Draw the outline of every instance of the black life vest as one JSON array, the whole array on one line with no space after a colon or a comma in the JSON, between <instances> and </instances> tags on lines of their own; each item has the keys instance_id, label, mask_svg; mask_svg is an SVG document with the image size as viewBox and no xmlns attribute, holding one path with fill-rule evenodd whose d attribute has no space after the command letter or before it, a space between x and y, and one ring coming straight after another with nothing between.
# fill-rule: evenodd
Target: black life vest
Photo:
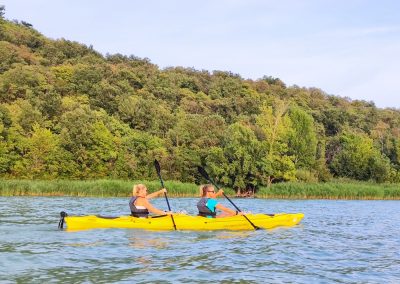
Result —
<instances>
[{"instance_id":1,"label":"black life vest","mask_svg":"<svg viewBox=\"0 0 400 284\"><path fill-rule=\"evenodd\" d=\"M131 198L129 202L129 206L131 211L131 215L135 217L148 217L149 213L148 209L139 209L135 206L135 202L138 198L139 197L135 196Z\"/></svg>"},{"instance_id":2,"label":"black life vest","mask_svg":"<svg viewBox=\"0 0 400 284\"><path fill-rule=\"evenodd\" d=\"M214 206L213 211L209 209L206 205L209 198L208 198L202 197L197 204L197 209L198 207L199 212L198 216L209 217L215 218L216 216L216 209Z\"/></svg>"}]
</instances>

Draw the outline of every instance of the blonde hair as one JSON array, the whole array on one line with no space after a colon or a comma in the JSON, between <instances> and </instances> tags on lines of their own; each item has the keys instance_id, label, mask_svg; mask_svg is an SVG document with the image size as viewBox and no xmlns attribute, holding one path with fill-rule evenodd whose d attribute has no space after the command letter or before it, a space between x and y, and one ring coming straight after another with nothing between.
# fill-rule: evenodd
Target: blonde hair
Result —
<instances>
[{"instance_id":1,"label":"blonde hair","mask_svg":"<svg viewBox=\"0 0 400 284\"><path fill-rule=\"evenodd\" d=\"M132 194L133 196L137 196L140 191L140 190L144 189L148 189L147 188L144 184L136 184L138 185L134 185L132 190Z\"/></svg>"},{"instance_id":2,"label":"blonde hair","mask_svg":"<svg viewBox=\"0 0 400 284\"><path fill-rule=\"evenodd\" d=\"M200 185L199 188L199 196L201 196L202 198L203 193L203 189L204 185Z\"/></svg>"},{"instance_id":3,"label":"blonde hair","mask_svg":"<svg viewBox=\"0 0 400 284\"><path fill-rule=\"evenodd\" d=\"M201 197L205 197L207 194L208 189L213 188L215 187L211 184L207 184L205 185L201 185L200 188L200 193Z\"/></svg>"}]
</instances>

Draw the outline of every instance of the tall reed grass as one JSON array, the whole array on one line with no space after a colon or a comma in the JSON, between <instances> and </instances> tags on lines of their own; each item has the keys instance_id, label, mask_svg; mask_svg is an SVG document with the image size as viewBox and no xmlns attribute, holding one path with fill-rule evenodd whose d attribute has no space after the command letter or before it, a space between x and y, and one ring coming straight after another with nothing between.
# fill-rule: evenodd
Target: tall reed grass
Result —
<instances>
[{"instance_id":1,"label":"tall reed grass","mask_svg":"<svg viewBox=\"0 0 400 284\"><path fill-rule=\"evenodd\" d=\"M280 198L303 199L400 199L400 184L381 184L361 182L341 182L339 183L331 182L329 183L283 183L275 184L268 188L264 187L259 190L256 195L261 198Z\"/></svg>"},{"instance_id":2,"label":"tall reed grass","mask_svg":"<svg viewBox=\"0 0 400 284\"><path fill-rule=\"evenodd\" d=\"M137 181L115 180L88 180L84 181L72 180L53 180L49 181L39 180L0 180L0 196L66 196L99 197L127 197L132 195L132 188L134 184L143 183L148 187L149 192L153 192L161 188L159 181L149 181L143 180ZM400 199L400 184L382 184L355 182L331 182L329 183L285 183L273 184L270 188L264 187L260 188L256 193L256 197L261 198L309 199ZM177 181L166 181L165 185L168 190L168 196L173 197L199 197L199 186L191 183L184 183ZM228 188L223 190L229 196L234 196L235 192Z\"/></svg>"},{"instance_id":3,"label":"tall reed grass","mask_svg":"<svg viewBox=\"0 0 400 284\"><path fill-rule=\"evenodd\" d=\"M160 189L161 186L159 181L151 181L141 180L137 181L115 180L86 180L84 181L74 180L5 180L0 180L0 195L5 196L24 196L28 195L33 196L74 196L121 197L132 196L132 189L134 184L142 183L146 185L150 193ZM199 192L198 186L194 184L178 182L176 181L166 181L165 185L168 191L168 195L177 197L190 196L197 196Z\"/></svg>"}]
</instances>

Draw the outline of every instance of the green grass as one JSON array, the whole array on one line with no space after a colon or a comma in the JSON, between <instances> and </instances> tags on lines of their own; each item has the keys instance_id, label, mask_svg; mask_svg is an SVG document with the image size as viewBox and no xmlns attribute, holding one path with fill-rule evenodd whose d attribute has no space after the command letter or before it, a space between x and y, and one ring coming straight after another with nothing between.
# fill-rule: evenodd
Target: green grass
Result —
<instances>
[{"instance_id":1,"label":"green grass","mask_svg":"<svg viewBox=\"0 0 400 284\"><path fill-rule=\"evenodd\" d=\"M161 188L159 181L137 181L115 180L90 180L86 181L72 180L53 180L49 181L39 180L0 180L0 196L77 196L110 197L126 197L131 196L133 184L143 183L148 187L149 192L153 192ZM263 187L256 193L256 197L263 198L307 199L400 199L400 184L380 184L361 182L356 182L340 181L342 182L318 183L284 183L274 184L269 188ZM168 181L164 183L168 191L168 196L173 197L199 197L199 186L194 184L175 181ZM234 191L231 189L224 189L227 196L234 196Z\"/></svg>"},{"instance_id":2,"label":"green grass","mask_svg":"<svg viewBox=\"0 0 400 284\"><path fill-rule=\"evenodd\" d=\"M153 192L161 188L159 181L146 181L102 180L89 180L85 181L73 180L52 180L48 181L40 180L0 180L0 196L7 196L77 196L122 197L131 196L132 192L132 188L134 184L143 183L148 187L149 192ZM170 182L164 182L170 196L194 196L199 193L198 185L173 181L172 181Z\"/></svg>"},{"instance_id":3,"label":"green grass","mask_svg":"<svg viewBox=\"0 0 400 284\"><path fill-rule=\"evenodd\" d=\"M362 182L331 182L329 183L281 183L272 185L271 188L262 188L257 192L257 196L263 198L280 198L303 199L400 199L400 184L381 184Z\"/></svg>"}]
</instances>

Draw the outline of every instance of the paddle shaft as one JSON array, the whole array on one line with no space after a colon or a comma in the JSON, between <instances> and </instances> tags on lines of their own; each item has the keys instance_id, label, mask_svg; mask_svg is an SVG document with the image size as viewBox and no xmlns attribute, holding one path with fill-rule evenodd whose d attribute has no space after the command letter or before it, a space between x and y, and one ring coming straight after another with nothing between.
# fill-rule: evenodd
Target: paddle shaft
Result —
<instances>
[{"instance_id":1,"label":"paddle shaft","mask_svg":"<svg viewBox=\"0 0 400 284\"><path fill-rule=\"evenodd\" d=\"M219 190L220 189L216 183L211 179L205 171L203 168L202 171L199 172L211 183ZM242 212L233 202L223 191L223 196L235 207L237 211ZM252 223L248 218L246 215L242 215L252 226L255 230L259 230L260 228Z\"/></svg>"},{"instance_id":2,"label":"paddle shaft","mask_svg":"<svg viewBox=\"0 0 400 284\"><path fill-rule=\"evenodd\" d=\"M168 206L168 210L171 211L171 209L168 198L166 193L164 191L164 196L166 200ZM163 180L160 175L160 180L162 188L165 188Z\"/></svg>"},{"instance_id":3,"label":"paddle shaft","mask_svg":"<svg viewBox=\"0 0 400 284\"><path fill-rule=\"evenodd\" d=\"M162 188L164 189L165 188L163 180L161 175L160 168L159 164L157 160L155 160L155 164L156 170L160 180ZM164 196L168 206L168 210L171 211L171 209L168 198L166 192L164 192ZM175 230L177 230L175 222L172 213L171 215L171 219Z\"/></svg>"}]
</instances>

